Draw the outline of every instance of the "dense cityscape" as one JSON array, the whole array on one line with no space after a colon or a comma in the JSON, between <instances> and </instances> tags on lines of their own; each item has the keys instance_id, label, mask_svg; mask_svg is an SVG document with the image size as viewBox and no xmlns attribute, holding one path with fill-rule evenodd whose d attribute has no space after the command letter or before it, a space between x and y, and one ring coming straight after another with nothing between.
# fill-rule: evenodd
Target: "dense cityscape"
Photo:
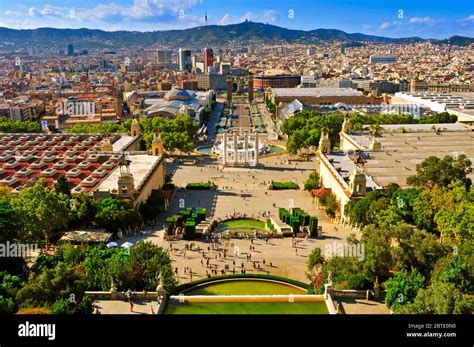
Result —
<instances>
[{"instance_id":1,"label":"dense cityscape","mask_svg":"<svg viewBox=\"0 0 474 347\"><path fill-rule=\"evenodd\" d=\"M392 38L370 33L350 34L337 29L297 30L261 23L254 14L230 24L210 21L205 8L197 25L172 30L140 31L120 27L124 31L72 28L0 27L0 315L187 315L191 314L352 315L472 315L474 307L474 196L472 164L474 157L474 37L440 34L435 38L405 35ZM29 11L48 18L56 7L47 5L43 8ZM19 328L18 336L37 336L30 326ZM409 20L429 23L428 17Z\"/></svg>"}]
</instances>

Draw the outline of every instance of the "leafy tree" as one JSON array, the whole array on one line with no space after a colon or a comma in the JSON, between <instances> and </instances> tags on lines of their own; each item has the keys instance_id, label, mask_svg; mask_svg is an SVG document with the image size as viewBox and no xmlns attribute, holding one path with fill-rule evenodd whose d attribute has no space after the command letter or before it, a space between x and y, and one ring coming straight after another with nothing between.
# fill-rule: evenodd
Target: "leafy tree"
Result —
<instances>
[{"instance_id":1,"label":"leafy tree","mask_svg":"<svg viewBox=\"0 0 474 347\"><path fill-rule=\"evenodd\" d=\"M109 272L120 288L130 288L140 290L144 289L149 290L155 290L159 283L158 280L160 274L163 275L165 289L169 292L173 290L177 283L175 279L170 257L164 249L149 242L140 241L131 248L129 256L125 257L113 257L108 266Z\"/></svg>"},{"instance_id":2,"label":"leafy tree","mask_svg":"<svg viewBox=\"0 0 474 347\"><path fill-rule=\"evenodd\" d=\"M385 301L388 307L393 309L400 305L404 305L412 301L416 297L419 290L424 287L425 277L418 272L418 270L413 268L411 271L404 270L396 272L393 277L386 281L384 285L386 293Z\"/></svg>"},{"instance_id":3,"label":"leafy tree","mask_svg":"<svg viewBox=\"0 0 474 347\"><path fill-rule=\"evenodd\" d=\"M442 159L432 156L428 157L416 166L417 174L407 178L407 184L417 187L426 187L431 188L437 185L443 187L447 187L453 180L458 180L463 182L468 190L471 185L471 180L466 176L472 172L471 161L464 154L460 154L456 160L451 156L446 156Z\"/></svg>"},{"instance_id":4,"label":"leafy tree","mask_svg":"<svg viewBox=\"0 0 474 347\"><path fill-rule=\"evenodd\" d=\"M463 292L470 292L474 291L474 242L471 240L455 247L453 252L448 254L447 256L438 260L434 268L431 279L432 282L453 283L456 287L458 289Z\"/></svg>"},{"instance_id":5,"label":"leafy tree","mask_svg":"<svg viewBox=\"0 0 474 347\"><path fill-rule=\"evenodd\" d=\"M312 250L310 254L308 255L307 264L307 276L311 281L315 278L317 271L318 273L325 262L324 256L323 256L320 248L316 246L316 248Z\"/></svg>"},{"instance_id":6,"label":"leafy tree","mask_svg":"<svg viewBox=\"0 0 474 347\"><path fill-rule=\"evenodd\" d=\"M100 226L112 231L117 231L123 223L126 216L130 207L125 200L117 199L112 197L108 197L100 200L97 204L96 210L96 214L95 218Z\"/></svg>"},{"instance_id":7,"label":"leafy tree","mask_svg":"<svg viewBox=\"0 0 474 347\"><path fill-rule=\"evenodd\" d=\"M0 133L38 133L42 131L40 124L38 122L24 121L14 121L7 117L0 117Z\"/></svg>"},{"instance_id":8,"label":"leafy tree","mask_svg":"<svg viewBox=\"0 0 474 347\"><path fill-rule=\"evenodd\" d=\"M323 275L326 279L330 271L332 274L332 279L334 286L338 289L346 289L350 288L348 281L351 276L360 272L362 263L353 257L347 257L333 256L323 264Z\"/></svg>"},{"instance_id":9,"label":"leafy tree","mask_svg":"<svg viewBox=\"0 0 474 347\"><path fill-rule=\"evenodd\" d=\"M438 207L433 219L436 224L438 230L443 238L458 240L468 239L472 239L474 235L474 190L472 186L469 192L461 181L453 181L446 190L443 191L442 195L437 207Z\"/></svg>"},{"instance_id":10,"label":"leafy tree","mask_svg":"<svg viewBox=\"0 0 474 347\"><path fill-rule=\"evenodd\" d=\"M304 189L307 190L317 189L321 188L320 177L318 173L316 172L312 172L309 177L304 183Z\"/></svg>"},{"instance_id":11,"label":"leafy tree","mask_svg":"<svg viewBox=\"0 0 474 347\"><path fill-rule=\"evenodd\" d=\"M425 289L420 289L413 302L402 306L395 307L395 313L408 314L473 314L474 306L473 301L465 297L461 291L455 287L453 283L434 282Z\"/></svg>"},{"instance_id":12,"label":"leafy tree","mask_svg":"<svg viewBox=\"0 0 474 347\"><path fill-rule=\"evenodd\" d=\"M41 182L37 182L36 184L28 189L22 190L12 201L17 210L25 229L33 238L40 237L44 238L46 245L49 245L49 240L54 230L65 228L67 225L69 211L68 206L68 198L63 194L51 190L41 184Z\"/></svg>"},{"instance_id":13,"label":"leafy tree","mask_svg":"<svg viewBox=\"0 0 474 347\"><path fill-rule=\"evenodd\" d=\"M9 197L1 198L0 196L0 243L4 243L7 241L13 242L17 240L21 239L20 229L21 229L20 217L11 200Z\"/></svg>"},{"instance_id":14,"label":"leafy tree","mask_svg":"<svg viewBox=\"0 0 474 347\"><path fill-rule=\"evenodd\" d=\"M390 241L392 245L390 249L395 269L400 270L404 269L415 268L426 277L428 277L437 261L448 253L449 249L448 244L440 243L437 236L423 230L419 230L407 224L400 224L393 229L393 233Z\"/></svg>"},{"instance_id":15,"label":"leafy tree","mask_svg":"<svg viewBox=\"0 0 474 347\"><path fill-rule=\"evenodd\" d=\"M391 239L391 235L392 231L384 226L380 227L376 227L375 225L370 225L364 229L362 235L360 242L364 247L364 259L361 263L361 267L359 271L364 275L367 280L373 283L377 276L382 281L388 277L393 264L393 263L390 251Z\"/></svg>"},{"instance_id":16,"label":"leafy tree","mask_svg":"<svg viewBox=\"0 0 474 347\"><path fill-rule=\"evenodd\" d=\"M339 132L341 131L344 118L342 114L338 113L330 114L323 114L316 111L302 111L287 119L283 123L281 127L282 132L288 135L287 149L290 153L295 154L297 153L299 149L306 148L313 146L318 146L321 134L320 129L326 126L329 130L329 137L333 146L339 142Z\"/></svg>"},{"instance_id":17,"label":"leafy tree","mask_svg":"<svg viewBox=\"0 0 474 347\"><path fill-rule=\"evenodd\" d=\"M48 307L61 299L70 300L72 295L77 305L79 306L84 296L85 287L79 271L77 265L73 265L60 262L54 269L45 269L40 274L31 273L28 284L19 290L16 295L16 300L21 308L32 307Z\"/></svg>"},{"instance_id":18,"label":"leafy tree","mask_svg":"<svg viewBox=\"0 0 474 347\"><path fill-rule=\"evenodd\" d=\"M386 199L378 204L377 202L380 198L385 197L385 192L381 190L377 190L366 193L366 196L359 200L353 200L349 202L345 210L353 224L359 224L364 226L376 222L377 218L377 214L383 207L387 205L388 201ZM373 203L375 205L372 207Z\"/></svg>"},{"instance_id":19,"label":"leafy tree","mask_svg":"<svg viewBox=\"0 0 474 347\"><path fill-rule=\"evenodd\" d=\"M457 116L450 115L445 112L437 114L431 116L423 117L419 119L415 119L412 114L377 114L373 115L359 114L352 114L350 118L351 123L354 131L359 131L363 130L364 125L377 124L430 124L449 123L453 123L457 121Z\"/></svg>"},{"instance_id":20,"label":"leafy tree","mask_svg":"<svg viewBox=\"0 0 474 347\"><path fill-rule=\"evenodd\" d=\"M71 196L71 191L69 183L67 179L64 175L60 175L56 180L55 184L54 182L54 187L56 192L61 193L68 196Z\"/></svg>"},{"instance_id":21,"label":"leafy tree","mask_svg":"<svg viewBox=\"0 0 474 347\"><path fill-rule=\"evenodd\" d=\"M146 148L150 148L153 138L155 130L159 128L165 149L172 151L176 151L190 152L194 147L194 137L198 130L198 126L194 121L191 116L185 115L174 118L146 118L138 120L140 128L143 133L143 139ZM119 124L112 123L90 124L79 124L66 131L72 133L126 133L130 131L132 121L128 120Z\"/></svg>"},{"instance_id":22,"label":"leafy tree","mask_svg":"<svg viewBox=\"0 0 474 347\"><path fill-rule=\"evenodd\" d=\"M70 202L70 217L69 226L72 228L86 227L93 226L95 221L96 209L96 202L92 196L88 194L80 193L74 195L71 200L72 204Z\"/></svg>"},{"instance_id":23,"label":"leafy tree","mask_svg":"<svg viewBox=\"0 0 474 347\"><path fill-rule=\"evenodd\" d=\"M0 314L13 314L16 310L16 306L12 298L10 297L5 297L1 295L0 296Z\"/></svg>"}]
</instances>

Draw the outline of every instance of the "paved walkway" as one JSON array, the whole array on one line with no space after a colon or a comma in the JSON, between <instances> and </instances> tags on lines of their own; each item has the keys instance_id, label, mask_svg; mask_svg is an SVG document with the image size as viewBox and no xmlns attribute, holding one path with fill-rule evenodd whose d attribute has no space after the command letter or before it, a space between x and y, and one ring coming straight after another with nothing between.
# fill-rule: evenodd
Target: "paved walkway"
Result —
<instances>
[{"instance_id":1,"label":"paved walkway","mask_svg":"<svg viewBox=\"0 0 474 347\"><path fill-rule=\"evenodd\" d=\"M140 235L129 237L120 242L130 241L134 242L140 239L146 239L168 248L172 245L172 254L173 266L178 269L178 278L181 283L205 277L215 268L220 275L227 268L227 273L240 273L243 268L248 273L267 273L292 278L306 282L306 259L311 250L317 247L323 248L332 247L334 242L344 243L351 232L350 228L339 226L336 230L334 225L322 210L315 209L306 190L284 190L280 191L268 190L267 186L271 180L303 182L315 168L315 162L301 162L285 164L286 156L261 159L263 167L258 169L230 168L219 171L215 162L210 165L188 165L180 164L175 167L173 181L179 186L184 186L189 182L212 180L219 188L211 191L177 191L169 211L161 216L157 227ZM300 239L297 248L292 247L290 238L272 239L267 243L261 240L254 241L255 250L250 251L250 241L246 239L234 239L221 243L219 249L208 251L209 243L205 241L194 241L195 249L199 248L205 252L205 257L209 259L209 267L201 252L193 251L184 251L186 241L170 242L163 240L164 231L162 229L165 217L176 213L184 207L206 207L209 215L216 219L225 219L236 212L265 221L270 215L278 219L278 207L288 208L293 206L301 208L311 215L317 215L323 230L323 237L316 239ZM254 263L245 259L248 253L252 253L252 259L260 268L254 269ZM240 251L238 256L233 255L234 246ZM226 259L223 258L223 249L227 249ZM190 268L192 273L185 272L185 267Z\"/></svg>"},{"instance_id":2,"label":"paved walkway","mask_svg":"<svg viewBox=\"0 0 474 347\"><path fill-rule=\"evenodd\" d=\"M212 113L209 121L207 126L208 142L212 142L215 140L216 134L215 128L221 114L224 108L224 104L222 103L217 103Z\"/></svg>"},{"instance_id":3,"label":"paved walkway","mask_svg":"<svg viewBox=\"0 0 474 347\"><path fill-rule=\"evenodd\" d=\"M101 314L133 314L137 315L144 314L152 314L152 308L154 313L158 312L157 311L157 301L142 301L134 300L134 305L133 312L130 312L130 306L128 301L120 300L97 300L94 302L96 306L97 305Z\"/></svg>"},{"instance_id":4,"label":"paved walkway","mask_svg":"<svg viewBox=\"0 0 474 347\"><path fill-rule=\"evenodd\" d=\"M345 298L336 300L341 303L343 307L344 312L347 314L390 314L390 310L389 310L384 302L379 302L370 300L360 299L356 299Z\"/></svg>"}]
</instances>

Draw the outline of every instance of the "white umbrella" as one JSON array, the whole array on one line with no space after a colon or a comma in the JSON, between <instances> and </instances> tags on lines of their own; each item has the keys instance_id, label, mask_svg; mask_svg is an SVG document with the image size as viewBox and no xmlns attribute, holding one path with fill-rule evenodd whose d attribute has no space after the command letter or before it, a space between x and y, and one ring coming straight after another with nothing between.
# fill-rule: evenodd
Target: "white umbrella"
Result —
<instances>
[{"instance_id":1,"label":"white umbrella","mask_svg":"<svg viewBox=\"0 0 474 347\"><path fill-rule=\"evenodd\" d=\"M121 245L121 247L127 249L131 248L134 244L130 242L125 242L125 243Z\"/></svg>"},{"instance_id":2,"label":"white umbrella","mask_svg":"<svg viewBox=\"0 0 474 347\"><path fill-rule=\"evenodd\" d=\"M107 248L119 247L117 246L119 245L115 242L110 242L106 244Z\"/></svg>"}]
</instances>

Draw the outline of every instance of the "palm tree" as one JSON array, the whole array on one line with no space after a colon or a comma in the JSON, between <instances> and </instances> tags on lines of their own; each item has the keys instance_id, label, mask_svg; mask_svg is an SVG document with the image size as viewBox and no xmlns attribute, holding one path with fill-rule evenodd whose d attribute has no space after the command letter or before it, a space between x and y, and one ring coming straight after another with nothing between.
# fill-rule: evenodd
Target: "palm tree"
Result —
<instances>
[{"instance_id":1,"label":"palm tree","mask_svg":"<svg viewBox=\"0 0 474 347\"><path fill-rule=\"evenodd\" d=\"M371 124L369 127L369 132L372 136L377 137L381 137L381 135L383 131L384 130L380 124L376 123L377 124Z\"/></svg>"}]
</instances>

